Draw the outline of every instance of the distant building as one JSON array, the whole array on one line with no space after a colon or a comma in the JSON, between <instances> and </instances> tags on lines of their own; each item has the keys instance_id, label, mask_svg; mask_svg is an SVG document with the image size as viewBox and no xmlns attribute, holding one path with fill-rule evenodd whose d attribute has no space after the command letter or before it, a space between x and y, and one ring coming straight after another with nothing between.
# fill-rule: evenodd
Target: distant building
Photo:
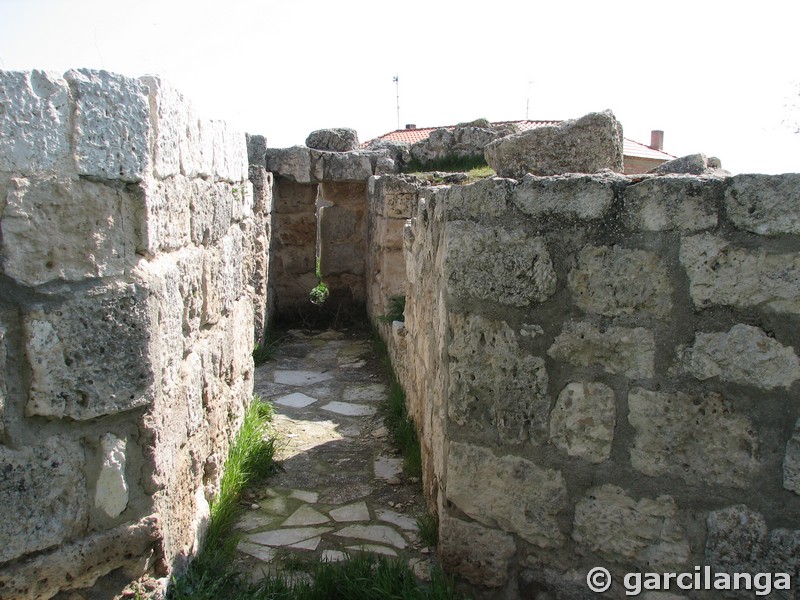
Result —
<instances>
[{"instance_id":1,"label":"distant building","mask_svg":"<svg viewBox=\"0 0 800 600\"><path fill-rule=\"evenodd\" d=\"M623 151L624 159L624 174L631 174L645 173L655 167L676 157L663 151L663 131L653 130L651 134L650 146L624 137ZM436 129L453 129L455 126L417 128L414 124L408 124L406 128L384 134L375 139L407 143L409 146L425 139ZM520 131L524 131L541 127L559 125L562 121L550 121L520 120L518 121L504 121L490 123L494 126L513 125Z\"/></svg>"}]
</instances>

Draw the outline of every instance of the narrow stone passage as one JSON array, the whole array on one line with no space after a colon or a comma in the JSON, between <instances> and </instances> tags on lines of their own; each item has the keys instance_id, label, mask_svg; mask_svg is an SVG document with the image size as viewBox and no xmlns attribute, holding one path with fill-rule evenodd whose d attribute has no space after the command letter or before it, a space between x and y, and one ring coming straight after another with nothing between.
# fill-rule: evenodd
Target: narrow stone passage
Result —
<instances>
[{"instance_id":1,"label":"narrow stone passage","mask_svg":"<svg viewBox=\"0 0 800 600\"><path fill-rule=\"evenodd\" d=\"M237 562L256 579L266 573L293 570L307 560L338 561L353 553L367 552L405 559L420 579L428 579L432 552L419 538L417 521L426 511L419 480L402 474L403 459L398 454L382 421L390 385L365 329L315 332L290 330L281 341L273 359L255 370L255 392L276 406L275 424L283 444L276 457L282 469L248 499L252 506L236 526L244 533L238 547Z\"/></svg>"}]
</instances>

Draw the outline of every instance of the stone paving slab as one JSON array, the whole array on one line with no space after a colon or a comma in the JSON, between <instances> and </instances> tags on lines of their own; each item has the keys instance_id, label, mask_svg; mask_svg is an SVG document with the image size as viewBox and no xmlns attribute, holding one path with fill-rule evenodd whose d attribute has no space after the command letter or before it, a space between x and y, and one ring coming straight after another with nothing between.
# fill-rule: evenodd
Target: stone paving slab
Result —
<instances>
[{"instance_id":1,"label":"stone paving slab","mask_svg":"<svg viewBox=\"0 0 800 600\"><path fill-rule=\"evenodd\" d=\"M264 572L275 572L286 559L296 556L334 562L360 551L405 558L422 579L431 561L429 548L423 547L418 538L417 521L426 511L419 482L405 477L397 452L383 423L381 409L389 394L389 382L374 353L368 331L325 331L312 333L296 330L285 334L272 360L256 368L255 386L262 399L273 401L276 411L274 424L283 442L276 457L283 470L271 477L264 488L253 491L252 507L236 525L244 534L238 546L238 561L257 578Z\"/></svg>"}]
</instances>

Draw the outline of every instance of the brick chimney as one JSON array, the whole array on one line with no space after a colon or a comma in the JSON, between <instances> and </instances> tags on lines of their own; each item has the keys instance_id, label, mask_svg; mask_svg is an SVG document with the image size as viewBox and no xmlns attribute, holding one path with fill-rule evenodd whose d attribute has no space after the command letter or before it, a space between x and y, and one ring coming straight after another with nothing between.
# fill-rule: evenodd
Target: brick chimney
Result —
<instances>
[{"instance_id":1,"label":"brick chimney","mask_svg":"<svg viewBox=\"0 0 800 600\"><path fill-rule=\"evenodd\" d=\"M417 128L416 124L406 124L405 127L406 130L414 130Z\"/></svg>"},{"instance_id":2,"label":"brick chimney","mask_svg":"<svg viewBox=\"0 0 800 600\"><path fill-rule=\"evenodd\" d=\"M663 144L664 132L660 130L651 130L651 140L650 147L655 150L662 151L663 149Z\"/></svg>"}]
</instances>

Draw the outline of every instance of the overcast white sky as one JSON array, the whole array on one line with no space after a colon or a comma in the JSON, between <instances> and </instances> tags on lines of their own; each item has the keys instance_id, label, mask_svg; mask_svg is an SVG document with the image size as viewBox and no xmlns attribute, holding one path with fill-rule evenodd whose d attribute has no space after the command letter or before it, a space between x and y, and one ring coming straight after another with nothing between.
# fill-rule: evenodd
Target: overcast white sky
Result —
<instances>
[{"instance_id":1,"label":"overcast white sky","mask_svg":"<svg viewBox=\"0 0 800 600\"><path fill-rule=\"evenodd\" d=\"M0 0L0 68L64 71L74 67L103 68L129 75L162 74L187 96L204 116L224 119L244 131L265 134L271 147L303 143L308 132L322 127L353 126L363 141L397 128L394 75L400 75L400 124L447 125L482 117L492 120L523 119L530 94L530 119L566 119L610 107L623 125L626 137L649 144L650 129L665 130L665 150L677 156L697 152L718 156L731 172L800 172L800 136L782 125L800 78L800 3L796 0L749 2L674 0L669 2L627 1L526 0L479 2L317 0L134 0Z\"/></svg>"}]
</instances>

